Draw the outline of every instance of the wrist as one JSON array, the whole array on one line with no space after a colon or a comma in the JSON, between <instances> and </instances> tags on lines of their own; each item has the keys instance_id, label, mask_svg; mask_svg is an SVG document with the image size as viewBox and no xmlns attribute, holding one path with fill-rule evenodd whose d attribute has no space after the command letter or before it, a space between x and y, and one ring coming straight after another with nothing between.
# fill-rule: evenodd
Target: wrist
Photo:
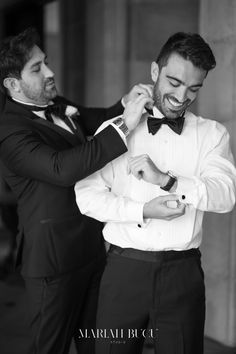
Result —
<instances>
[{"instance_id":1,"label":"wrist","mask_svg":"<svg viewBox=\"0 0 236 354\"><path fill-rule=\"evenodd\" d=\"M168 182L170 177L169 176L167 173L161 173L160 179L159 180L157 184L162 188L167 185Z\"/></svg>"},{"instance_id":2,"label":"wrist","mask_svg":"<svg viewBox=\"0 0 236 354\"><path fill-rule=\"evenodd\" d=\"M122 132L125 136L126 137L130 134L130 130L124 120L125 119L123 119L120 117L116 119L113 121L113 125L114 123Z\"/></svg>"},{"instance_id":3,"label":"wrist","mask_svg":"<svg viewBox=\"0 0 236 354\"><path fill-rule=\"evenodd\" d=\"M129 131L130 132L134 130L137 125L137 124L135 125L132 119L131 120L129 115L129 117L123 116L123 120Z\"/></svg>"},{"instance_id":4,"label":"wrist","mask_svg":"<svg viewBox=\"0 0 236 354\"><path fill-rule=\"evenodd\" d=\"M159 187L165 191L169 192L175 190L177 185L177 177L170 171L168 171L166 175L168 178L168 180L165 180L165 184Z\"/></svg>"}]
</instances>

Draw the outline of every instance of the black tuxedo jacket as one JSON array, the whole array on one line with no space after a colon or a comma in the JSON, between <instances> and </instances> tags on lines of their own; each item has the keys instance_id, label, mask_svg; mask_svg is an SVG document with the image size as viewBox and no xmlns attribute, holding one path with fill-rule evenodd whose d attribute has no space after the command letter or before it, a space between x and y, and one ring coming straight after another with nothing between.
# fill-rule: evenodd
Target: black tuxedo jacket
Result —
<instances>
[{"instance_id":1,"label":"black tuxedo jacket","mask_svg":"<svg viewBox=\"0 0 236 354\"><path fill-rule=\"evenodd\" d=\"M81 214L75 202L74 187L75 182L102 168L106 164L126 151L126 147L118 132L110 125L90 141L84 142L84 137L81 139L62 128L43 119L38 118L20 104L7 100L0 122L0 157L3 163L3 174L5 179L10 186L17 198L18 203L19 225L17 264L20 264L23 275L33 277L50 276L64 273L89 263L103 251L103 243L101 234L102 224L95 220ZM77 121L86 135L93 135L95 131L102 122L123 112L123 107L119 101L117 104L108 109L78 107L80 114ZM63 98L58 97L56 100L71 103Z\"/></svg>"}]
</instances>

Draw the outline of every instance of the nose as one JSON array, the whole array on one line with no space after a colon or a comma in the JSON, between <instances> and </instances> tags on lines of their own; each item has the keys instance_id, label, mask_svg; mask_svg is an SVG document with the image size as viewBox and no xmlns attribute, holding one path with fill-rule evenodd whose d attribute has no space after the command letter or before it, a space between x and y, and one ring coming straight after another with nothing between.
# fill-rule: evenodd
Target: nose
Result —
<instances>
[{"instance_id":1,"label":"nose","mask_svg":"<svg viewBox=\"0 0 236 354\"><path fill-rule=\"evenodd\" d=\"M54 74L52 70L45 64L44 65L44 75L46 78L53 77L54 77Z\"/></svg>"},{"instance_id":2,"label":"nose","mask_svg":"<svg viewBox=\"0 0 236 354\"><path fill-rule=\"evenodd\" d=\"M179 102L180 103L186 102L185 101L187 97L187 88L183 87L185 86L182 86L178 87L178 88L175 93L175 97Z\"/></svg>"}]
</instances>

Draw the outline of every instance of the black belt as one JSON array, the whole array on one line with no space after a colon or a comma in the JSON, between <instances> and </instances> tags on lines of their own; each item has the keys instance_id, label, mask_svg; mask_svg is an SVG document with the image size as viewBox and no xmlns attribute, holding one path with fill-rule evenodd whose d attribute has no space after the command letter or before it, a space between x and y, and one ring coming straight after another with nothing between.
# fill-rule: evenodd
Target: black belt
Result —
<instances>
[{"instance_id":1,"label":"black belt","mask_svg":"<svg viewBox=\"0 0 236 354\"><path fill-rule=\"evenodd\" d=\"M191 249L183 251L172 251L174 250L166 251L147 251L139 250L131 248L122 248L118 246L114 245L110 245L109 253L117 254L118 255L129 258L139 260L151 262L164 261L168 261L182 259L192 257L196 257L200 258L201 254L198 248Z\"/></svg>"}]
</instances>

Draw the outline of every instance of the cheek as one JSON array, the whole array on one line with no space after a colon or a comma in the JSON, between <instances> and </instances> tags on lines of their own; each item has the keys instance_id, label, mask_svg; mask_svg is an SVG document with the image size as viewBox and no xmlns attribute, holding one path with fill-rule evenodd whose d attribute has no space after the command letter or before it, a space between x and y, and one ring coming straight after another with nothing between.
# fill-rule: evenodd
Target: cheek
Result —
<instances>
[{"instance_id":1,"label":"cheek","mask_svg":"<svg viewBox=\"0 0 236 354\"><path fill-rule=\"evenodd\" d=\"M197 97L198 93L196 92L197 93L189 92L188 93L187 97L190 101L191 100L192 103Z\"/></svg>"},{"instance_id":2,"label":"cheek","mask_svg":"<svg viewBox=\"0 0 236 354\"><path fill-rule=\"evenodd\" d=\"M36 76L32 75L33 76L28 77L24 80L26 85L27 85L27 87L32 89L33 90L37 90L42 87L43 83L43 81L41 77L40 76Z\"/></svg>"}]
</instances>

